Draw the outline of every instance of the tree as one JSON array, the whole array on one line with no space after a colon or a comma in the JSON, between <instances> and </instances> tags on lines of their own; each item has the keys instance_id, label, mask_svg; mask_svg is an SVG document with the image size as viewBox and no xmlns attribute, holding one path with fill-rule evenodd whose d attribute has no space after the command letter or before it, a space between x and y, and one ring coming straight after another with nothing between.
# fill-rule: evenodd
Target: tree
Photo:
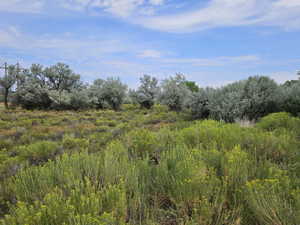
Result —
<instances>
[{"instance_id":1,"label":"tree","mask_svg":"<svg viewBox=\"0 0 300 225\"><path fill-rule=\"evenodd\" d=\"M148 75L144 75L140 80L141 84L137 91L130 91L130 94L133 99L141 105L141 107L148 109L152 108L159 93L158 80L154 77L152 77Z\"/></svg>"},{"instance_id":2,"label":"tree","mask_svg":"<svg viewBox=\"0 0 300 225\"><path fill-rule=\"evenodd\" d=\"M275 81L268 77L262 76L256 76L252 77L249 77L245 84L242 96L242 99L244 107L243 112L244 116L251 120L255 119L255 120L270 113L275 112L279 110L279 88Z\"/></svg>"},{"instance_id":3,"label":"tree","mask_svg":"<svg viewBox=\"0 0 300 225\"><path fill-rule=\"evenodd\" d=\"M186 86L188 87L190 91L194 93L194 92L198 92L200 89L198 85L197 86L196 82L192 81L185 81Z\"/></svg>"},{"instance_id":4,"label":"tree","mask_svg":"<svg viewBox=\"0 0 300 225\"><path fill-rule=\"evenodd\" d=\"M58 96L58 97L57 101L63 103L64 100L63 97L67 97L65 95L66 92L71 92L71 90L81 85L82 85L80 81L80 75L76 74L72 71L68 65L62 63L58 63L55 65L44 69L43 74L45 78L45 81L49 90L50 90L53 96ZM57 94L53 93L57 91Z\"/></svg>"},{"instance_id":5,"label":"tree","mask_svg":"<svg viewBox=\"0 0 300 225\"><path fill-rule=\"evenodd\" d=\"M105 101L103 97L104 97L103 92L103 85L105 81L101 79L96 79L90 87L88 91L88 95L90 99L92 105L95 106L96 109L101 109L105 108Z\"/></svg>"},{"instance_id":6,"label":"tree","mask_svg":"<svg viewBox=\"0 0 300 225\"><path fill-rule=\"evenodd\" d=\"M299 115L300 111L300 82L296 82L289 85L282 85L281 88L281 102L281 108L282 110L290 113L295 116Z\"/></svg>"},{"instance_id":7,"label":"tree","mask_svg":"<svg viewBox=\"0 0 300 225\"><path fill-rule=\"evenodd\" d=\"M44 70L44 75L47 80L47 84L50 90L55 90L60 92L64 90L69 91L80 83L80 75L76 74L72 71L68 65L61 63L57 63L56 65L49 67Z\"/></svg>"},{"instance_id":8,"label":"tree","mask_svg":"<svg viewBox=\"0 0 300 225\"><path fill-rule=\"evenodd\" d=\"M49 97L51 100L51 108L57 109L60 110L73 110L86 109L90 107L90 99L88 95L87 87L83 86L78 88L74 89L68 91L64 90L61 92L59 92L51 90L49 92Z\"/></svg>"},{"instance_id":9,"label":"tree","mask_svg":"<svg viewBox=\"0 0 300 225\"><path fill-rule=\"evenodd\" d=\"M239 81L210 91L208 95L209 101L209 106L208 106L210 113L211 118L218 120L222 120L226 122L233 122L237 119L242 119L244 110L243 112L244 107L242 98L244 93L245 81Z\"/></svg>"},{"instance_id":10,"label":"tree","mask_svg":"<svg viewBox=\"0 0 300 225\"><path fill-rule=\"evenodd\" d=\"M210 113L209 106L209 102L208 89L200 89L196 92L192 93L192 95L190 99L188 104L190 109L191 109L192 116L197 119L204 119L209 117Z\"/></svg>"},{"instance_id":11,"label":"tree","mask_svg":"<svg viewBox=\"0 0 300 225\"><path fill-rule=\"evenodd\" d=\"M36 108L41 109L45 109L50 108L52 102L49 96L49 90L46 83L46 78L44 75L43 68L41 65L33 64L28 70L24 70L19 76L20 82L18 88L17 88L13 98L13 103L27 109L34 109Z\"/></svg>"},{"instance_id":12,"label":"tree","mask_svg":"<svg viewBox=\"0 0 300 225\"><path fill-rule=\"evenodd\" d=\"M106 104L107 103L113 110L119 110L126 96L127 86L121 83L120 79L118 78L108 78L102 85L101 91L102 90L101 94L102 98Z\"/></svg>"},{"instance_id":13,"label":"tree","mask_svg":"<svg viewBox=\"0 0 300 225\"><path fill-rule=\"evenodd\" d=\"M170 77L170 78L163 81L161 87L161 92L160 99L161 103L168 106L170 110L176 111L180 111L181 110L186 106L188 105L188 100L191 95L191 92L185 83L186 81L185 77L181 74L176 74L176 76L174 77Z\"/></svg>"},{"instance_id":14,"label":"tree","mask_svg":"<svg viewBox=\"0 0 300 225\"><path fill-rule=\"evenodd\" d=\"M36 64L32 65L29 70L24 70L20 77L21 81L16 91L14 99L14 103L20 105L25 108L33 109L34 108L45 109L49 108L62 109L72 109L74 108L71 101L75 99L75 91L81 92L83 85L80 81L80 76L74 73L66 64L59 63L44 69L42 65Z\"/></svg>"},{"instance_id":15,"label":"tree","mask_svg":"<svg viewBox=\"0 0 300 225\"><path fill-rule=\"evenodd\" d=\"M8 109L8 100L9 94L11 90L11 89L15 83L16 83L17 79L18 70L16 66L11 65L9 66L8 67L6 73L4 76L5 77L0 78L0 85L3 89L4 95L4 100L5 108Z\"/></svg>"}]
</instances>

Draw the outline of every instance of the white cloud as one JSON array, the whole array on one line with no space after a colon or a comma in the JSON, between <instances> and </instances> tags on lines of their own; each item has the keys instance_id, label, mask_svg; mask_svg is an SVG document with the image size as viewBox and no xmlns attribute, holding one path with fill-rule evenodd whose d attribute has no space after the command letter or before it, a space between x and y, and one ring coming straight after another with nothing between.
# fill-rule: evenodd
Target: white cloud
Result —
<instances>
[{"instance_id":1,"label":"white cloud","mask_svg":"<svg viewBox=\"0 0 300 225\"><path fill-rule=\"evenodd\" d=\"M160 5L164 4L165 0L149 0L150 4L155 5Z\"/></svg>"},{"instance_id":2,"label":"white cloud","mask_svg":"<svg viewBox=\"0 0 300 225\"><path fill-rule=\"evenodd\" d=\"M204 7L185 12L179 12L181 13L163 15L133 19L131 22L139 24L148 28L164 31L173 32L190 32L198 30L208 29L218 27L242 26L255 25L265 26L263 25L279 26L285 28L300 28L300 0L210 0L208 4Z\"/></svg>"},{"instance_id":3,"label":"white cloud","mask_svg":"<svg viewBox=\"0 0 300 225\"><path fill-rule=\"evenodd\" d=\"M42 8L44 4L44 0L1 0L0 3L0 11L22 13L37 13L41 12Z\"/></svg>"},{"instance_id":4,"label":"white cloud","mask_svg":"<svg viewBox=\"0 0 300 225\"><path fill-rule=\"evenodd\" d=\"M227 56L211 58L174 58L164 59L161 61L167 64L182 64L189 65L195 67L205 66L209 67L222 66L236 64L238 64L259 63L261 60L258 56L254 55L247 55L243 56L237 56L231 57Z\"/></svg>"},{"instance_id":5,"label":"white cloud","mask_svg":"<svg viewBox=\"0 0 300 225\"><path fill-rule=\"evenodd\" d=\"M160 58L162 57L162 53L160 51L154 50L152 50L148 49L150 50L145 50L139 53L138 56L138 57L145 58Z\"/></svg>"},{"instance_id":6,"label":"white cloud","mask_svg":"<svg viewBox=\"0 0 300 225\"><path fill-rule=\"evenodd\" d=\"M96 11L101 11L102 10L111 14L118 17L127 18L133 15L153 15L155 11L154 6L159 6L164 4L164 0L64 0L59 3L64 7L70 9L77 10L81 10L86 8L95 10Z\"/></svg>"},{"instance_id":7,"label":"white cloud","mask_svg":"<svg viewBox=\"0 0 300 225\"><path fill-rule=\"evenodd\" d=\"M277 82L281 84L289 80L296 80L298 79L297 75L297 71L280 71L278 72L274 72L267 74L269 76Z\"/></svg>"},{"instance_id":8,"label":"white cloud","mask_svg":"<svg viewBox=\"0 0 300 225\"><path fill-rule=\"evenodd\" d=\"M9 27L5 29L0 29L0 47L10 48L11 49L24 52L33 55L45 56L49 58L54 58L57 60L65 59L63 60L72 60L77 62L91 59L94 60L102 57L106 55L112 55L116 53L127 52L134 51L135 47L129 43L123 42L122 40L100 39L91 38L79 39L74 38L69 34L58 36L51 36L47 35L33 36L26 33L21 32L15 27Z\"/></svg>"},{"instance_id":9,"label":"white cloud","mask_svg":"<svg viewBox=\"0 0 300 225\"><path fill-rule=\"evenodd\" d=\"M183 7L177 8L178 2L170 0L169 1L163 0L51 0L0 0L0 11L30 13L47 13L47 6L66 8L70 10L78 10L82 11L88 9L99 14L107 13L122 18L131 23L138 24L147 28L163 31L172 32L189 32L220 27L245 26L253 25L260 26L276 26L285 29L300 29L300 0L208 0L206 4L198 4L194 3L187 4ZM172 9L170 10L159 10L161 9ZM192 4L195 6L191 9Z\"/></svg>"}]
</instances>

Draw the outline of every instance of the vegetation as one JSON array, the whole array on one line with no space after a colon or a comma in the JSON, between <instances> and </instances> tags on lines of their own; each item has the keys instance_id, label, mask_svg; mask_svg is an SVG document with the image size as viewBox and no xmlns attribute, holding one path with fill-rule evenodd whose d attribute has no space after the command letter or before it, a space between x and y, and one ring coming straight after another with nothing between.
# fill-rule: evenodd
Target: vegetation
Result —
<instances>
[{"instance_id":1,"label":"vegetation","mask_svg":"<svg viewBox=\"0 0 300 225\"><path fill-rule=\"evenodd\" d=\"M199 87L195 82L186 80L184 74L177 74L159 83L157 78L145 74L140 80L140 84L137 90L128 90L127 85L123 84L119 78L107 78L106 80L98 79L91 84L82 82L79 75L73 72L69 66L59 62L58 64L45 68L41 65L34 64L27 70L20 72L15 66L9 66L8 74L0 79L0 83L6 108L8 108L8 98L10 95L11 105L16 107L20 106L25 109L70 110L105 109L121 110L122 104L127 103L139 104L141 108L150 109L156 104L161 104L167 106L171 111L182 112L188 112L192 118L199 119L211 119L232 122L244 120L257 121L262 117L271 113L284 111L290 113L295 116L298 116L300 103L300 84L299 80L287 81L284 85L279 85L270 78L263 76L254 76L247 79L229 84L219 88Z\"/></svg>"},{"instance_id":2,"label":"vegetation","mask_svg":"<svg viewBox=\"0 0 300 225\"><path fill-rule=\"evenodd\" d=\"M186 80L182 74L165 80L159 85L157 79L149 76L141 77L141 85L136 91L130 90L131 104L123 104L128 97L127 88L118 78L98 79L90 85L82 83L79 76L66 65L59 64L46 68L36 64L19 75L17 87L10 89L15 108L0 111L0 225L7 225L197 225L300 225L300 120L297 116L299 112L299 81L279 85L267 77L257 76L219 88L200 88L194 83ZM242 124L243 119L252 120L252 123Z\"/></svg>"},{"instance_id":3,"label":"vegetation","mask_svg":"<svg viewBox=\"0 0 300 225\"><path fill-rule=\"evenodd\" d=\"M1 153L0 176L0 224L7 225L26 224L30 225L45 224L53 225L68 224L114 224L180 224L226 224L230 225L267 224L299 224L299 194L300 182L299 151L300 119L287 113L270 114L251 127L242 127L236 123L230 124L211 120L189 121L189 114L169 111L166 107L156 105L149 110L130 105L124 105L122 111L101 110L73 111L29 111L19 109L1 112L0 137Z\"/></svg>"}]
</instances>

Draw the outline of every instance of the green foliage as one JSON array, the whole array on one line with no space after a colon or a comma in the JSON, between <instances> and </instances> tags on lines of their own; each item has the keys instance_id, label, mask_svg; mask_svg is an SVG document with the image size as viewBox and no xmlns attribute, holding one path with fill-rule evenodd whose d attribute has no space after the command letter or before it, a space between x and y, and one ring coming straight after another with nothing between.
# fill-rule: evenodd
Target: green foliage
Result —
<instances>
[{"instance_id":1,"label":"green foliage","mask_svg":"<svg viewBox=\"0 0 300 225\"><path fill-rule=\"evenodd\" d=\"M19 224L70 225L110 224L115 225L160 225L183 224L218 225L281 224L294 225L300 223L300 195L299 130L298 119L286 113L276 113L263 118L252 127L242 127L236 123L219 122L214 120L188 121L185 113L169 112L166 106L155 106L148 110L126 104L121 111L106 110L70 111L29 111L18 109L9 113L5 112L0 113L0 137L2 148L0 152L0 225L15 225Z\"/></svg>"},{"instance_id":2,"label":"green foliage","mask_svg":"<svg viewBox=\"0 0 300 225\"><path fill-rule=\"evenodd\" d=\"M148 75L144 75L140 80L141 84L137 91L132 91L130 92L130 96L133 102L136 103L140 104L141 107L144 108L148 109L152 108L157 98L159 93L158 80L154 77L152 77Z\"/></svg>"},{"instance_id":3,"label":"green foliage","mask_svg":"<svg viewBox=\"0 0 300 225\"><path fill-rule=\"evenodd\" d=\"M85 184L77 184L67 196L60 189L56 188L51 192L45 195L42 201L37 201L32 204L28 204L24 202L19 201L16 206L12 209L11 214L6 216L2 222L3 225L12 225L23 224L34 225L39 224L44 225L67 224L65 225L90 224L101 224L105 225L109 224L113 225L118 224L124 224L118 222L123 216L120 212L125 209L120 208L124 202L124 197L122 198L122 193L120 189L113 186L106 190L98 191L87 179ZM108 199L114 208L110 207L106 204Z\"/></svg>"},{"instance_id":4,"label":"green foliage","mask_svg":"<svg viewBox=\"0 0 300 225\"><path fill-rule=\"evenodd\" d=\"M191 110L192 115L194 118L201 119L206 119L208 118L210 114L209 103L209 97L207 91L208 90L200 89L195 93L194 92L188 104Z\"/></svg>"},{"instance_id":5,"label":"green foliage","mask_svg":"<svg viewBox=\"0 0 300 225\"><path fill-rule=\"evenodd\" d=\"M192 81L185 81L185 85L188 87L191 92L198 92L200 89L198 85L197 86L196 82Z\"/></svg>"},{"instance_id":6,"label":"green foliage","mask_svg":"<svg viewBox=\"0 0 300 225\"><path fill-rule=\"evenodd\" d=\"M282 180L287 177L282 178L269 179L257 180L253 180L247 183L245 196L248 201L250 207L259 223L270 225L277 224L285 224L290 225L299 223L299 215L298 217L299 207L297 210L293 204L289 191L288 180Z\"/></svg>"},{"instance_id":7,"label":"green foliage","mask_svg":"<svg viewBox=\"0 0 300 225\"><path fill-rule=\"evenodd\" d=\"M114 110L119 110L124 101L126 95L127 87L127 86L121 83L120 79L110 78L109 78L103 83L102 88L102 97L105 102Z\"/></svg>"},{"instance_id":8,"label":"green foliage","mask_svg":"<svg viewBox=\"0 0 300 225\"><path fill-rule=\"evenodd\" d=\"M7 67L7 73L4 75L5 76L0 78L0 87L2 88L4 96L4 103L7 110L8 108L8 98L11 91L11 89L16 82L17 81L18 69L16 66L11 65ZM6 64L5 66L7 66Z\"/></svg>"},{"instance_id":9,"label":"green foliage","mask_svg":"<svg viewBox=\"0 0 300 225\"><path fill-rule=\"evenodd\" d=\"M281 103L281 106L282 110L283 110L290 113L295 116L296 116L299 114L300 110L300 84L299 80L297 81L296 81L290 85L285 85L281 86L281 97L282 99L280 103Z\"/></svg>"},{"instance_id":10,"label":"green foliage","mask_svg":"<svg viewBox=\"0 0 300 225\"><path fill-rule=\"evenodd\" d=\"M249 77L246 82L243 92L243 96L242 96L245 106L243 110L244 112L244 116L251 120L253 119L257 119L264 116L274 112L278 111L280 107L278 97L279 99L279 88L275 81L267 77L261 76L255 76L253 77Z\"/></svg>"},{"instance_id":11,"label":"green foliage","mask_svg":"<svg viewBox=\"0 0 300 225\"><path fill-rule=\"evenodd\" d=\"M280 113L277 113L271 114L263 118L257 123L257 127L258 127L267 131L271 131L284 130L295 133L299 138L300 136L300 119L295 117L293 117L289 114L284 112Z\"/></svg>"},{"instance_id":12,"label":"green foliage","mask_svg":"<svg viewBox=\"0 0 300 225\"><path fill-rule=\"evenodd\" d=\"M176 111L180 111L184 109L188 102L188 100L191 94L191 92L185 83L186 81L184 76L180 74L178 74L174 77L170 77L169 79L164 80L161 86L160 102L165 105L169 107L170 110Z\"/></svg>"},{"instance_id":13,"label":"green foliage","mask_svg":"<svg viewBox=\"0 0 300 225\"><path fill-rule=\"evenodd\" d=\"M29 145L27 146L22 146L18 148L18 153L20 157L26 159L24 160L28 160L30 164L34 164L34 165L42 163L55 158L55 156L61 152L61 150L58 144L54 142L46 141L41 141Z\"/></svg>"},{"instance_id":14,"label":"green foliage","mask_svg":"<svg viewBox=\"0 0 300 225\"><path fill-rule=\"evenodd\" d=\"M129 151L130 154L134 157L139 157L144 158L155 154L157 144L157 139L155 135L151 132L145 129L139 129L129 133L127 136L127 144Z\"/></svg>"}]
</instances>

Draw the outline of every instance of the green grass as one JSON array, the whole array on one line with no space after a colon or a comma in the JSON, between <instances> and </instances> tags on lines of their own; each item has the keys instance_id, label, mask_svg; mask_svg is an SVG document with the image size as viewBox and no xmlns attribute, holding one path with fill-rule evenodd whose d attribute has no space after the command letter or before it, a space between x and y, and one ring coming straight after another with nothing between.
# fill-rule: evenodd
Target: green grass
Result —
<instances>
[{"instance_id":1,"label":"green grass","mask_svg":"<svg viewBox=\"0 0 300 225\"><path fill-rule=\"evenodd\" d=\"M300 224L300 169L299 140L300 126L295 125L300 120L284 113L273 114L264 118L253 127L242 127L237 124L229 124L209 120L201 121L187 121L187 115L169 112L165 107L157 106L148 112L127 104L121 112L108 111L28 111L24 110L4 111L0 112L0 225L99 225L126 225L251 225L293 225Z\"/></svg>"}]
</instances>

